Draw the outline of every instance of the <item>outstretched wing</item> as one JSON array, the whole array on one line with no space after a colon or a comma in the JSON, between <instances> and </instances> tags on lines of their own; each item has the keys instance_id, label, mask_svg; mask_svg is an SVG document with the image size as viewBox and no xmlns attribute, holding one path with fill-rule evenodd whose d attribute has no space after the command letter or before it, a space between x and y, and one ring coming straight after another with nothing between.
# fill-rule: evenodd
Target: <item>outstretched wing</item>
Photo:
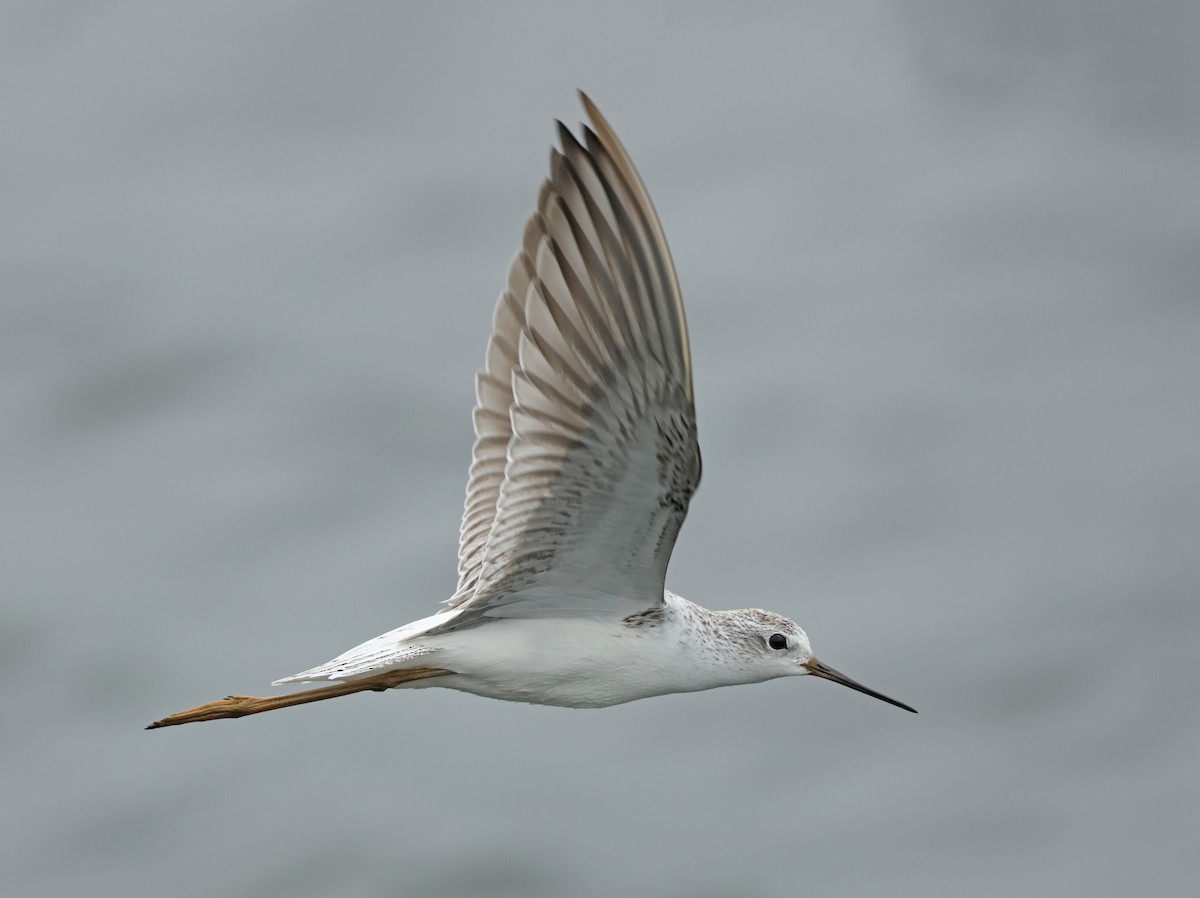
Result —
<instances>
[{"instance_id":1,"label":"outstretched wing","mask_svg":"<svg viewBox=\"0 0 1200 898\"><path fill-rule=\"evenodd\" d=\"M544 184L496 310L485 370L477 377L476 440L460 541L459 588L448 604L458 627L477 617L630 613L661 601L668 560L700 476L689 346L681 296L664 234L643 183L611 127L587 97L580 94L592 123L581 144L560 124L561 151L551 152L551 176Z\"/></svg>"},{"instance_id":2,"label":"outstretched wing","mask_svg":"<svg viewBox=\"0 0 1200 898\"><path fill-rule=\"evenodd\" d=\"M552 152L550 172L497 306L485 370L477 377L476 440L461 534L458 591L438 613L365 642L329 662L275 683L356 678L415 660L436 650L410 640L494 617L629 615L661 603L668 560L700 476L689 347L681 297L667 245L647 192L616 135L586 96L581 97L592 122L582 145L560 124L561 152Z\"/></svg>"}]
</instances>

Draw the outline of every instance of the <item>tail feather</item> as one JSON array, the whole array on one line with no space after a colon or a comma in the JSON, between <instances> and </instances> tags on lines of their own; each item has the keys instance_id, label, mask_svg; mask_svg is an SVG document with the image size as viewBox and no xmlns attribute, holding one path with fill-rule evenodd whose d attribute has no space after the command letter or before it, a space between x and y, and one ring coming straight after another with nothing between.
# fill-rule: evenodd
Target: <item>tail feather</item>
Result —
<instances>
[{"instance_id":1,"label":"tail feather","mask_svg":"<svg viewBox=\"0 0 1200 898\"><path fill-rule=\"evenodd\" d=\"M373 646L371 642L352 650L324 664L290 676L273 681L272 685L282 685L292 683L324 681L348 681L375 673L384 669L394 669L399 665L417 658L435 653L437 649L426 646L396 646L392 640L386 645Z\"/></svg>"},{"instance_id":2,"label":"tail feather","mask_svg":"<svg viewBox=\"0 0 1200 898\"><path fill-rule=\"evenodd\" d=\"M349 680L389 668L394 668L439 650L428 644L410 642L435 627L443 625L457 615L453 612L441 611L433 615L413 622L373 638L350 649L328 662L293 675L276 680L272 685L331 680Z\"/></svg>"}]
</instances>

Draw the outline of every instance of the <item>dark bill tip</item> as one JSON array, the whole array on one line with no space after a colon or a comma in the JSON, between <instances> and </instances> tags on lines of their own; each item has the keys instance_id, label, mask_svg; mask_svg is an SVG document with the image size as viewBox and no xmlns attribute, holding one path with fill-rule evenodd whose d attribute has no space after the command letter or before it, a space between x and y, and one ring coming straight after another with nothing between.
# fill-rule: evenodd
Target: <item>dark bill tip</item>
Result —
<instances>
[{"instance_id":1,"label":"dark bill tip","mask_svg":"<svg viewBox=\"0 0 1200 898\"><path fill-rule=\"evenodd\" d=\"M811 674L821 678L826 679L913 713L918 713L913 707L891 698L864 686L814 658L805 665Z\"/></svg>"}]
</instances>

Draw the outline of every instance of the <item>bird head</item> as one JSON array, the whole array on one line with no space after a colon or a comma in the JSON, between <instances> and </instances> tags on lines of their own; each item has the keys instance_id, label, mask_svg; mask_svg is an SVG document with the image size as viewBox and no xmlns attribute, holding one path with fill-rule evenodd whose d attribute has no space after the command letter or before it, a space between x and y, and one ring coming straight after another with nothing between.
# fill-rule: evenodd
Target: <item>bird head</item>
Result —
<instances>
[{"instance_id":1,"label":"bird head","mask_svg":"<svg viewBox=\"0 0 1200 898\"><path fill-rule=\"evenodd\" d=\"M756 609L743 611L752 622L746 634L753 652L766 664L776 671L775 676L813 676L837 683L916 714L914 708L864 686L817 659L812 650L808 636L796 623L780 615Z\"/></svg>"}]
</instances>

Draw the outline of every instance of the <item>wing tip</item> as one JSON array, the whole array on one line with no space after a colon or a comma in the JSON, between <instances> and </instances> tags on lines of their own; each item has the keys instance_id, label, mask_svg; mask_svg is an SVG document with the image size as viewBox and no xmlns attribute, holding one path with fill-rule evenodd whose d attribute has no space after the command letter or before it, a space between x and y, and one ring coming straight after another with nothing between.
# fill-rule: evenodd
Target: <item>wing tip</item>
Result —
<instances>
[{"instance_id":1,"label":"wing tip","mask_svg":"<svg viewBox=\"0 0 1200 898\"><path fill-rule=\"evenodd\" d=\"M622 151L617 155L621 155L628 159L628 154L619 140L616 136L615 131L607 119L587 93L581 89L577 89L578 96L592 127L599 135L603 143L607 145L615 145Z\"/></svg>"},{"instance_id":2,"label":"wing tip","mask_svg":"<svg viewBox=\"0 0 1200 898\"><path fill-rule=\"evenodd\" d=\"M604 118L589 95L581 88L576 89L579 100L590 118L594 121L598 119L603 120Z\"/></svg>"}]
</instances>

